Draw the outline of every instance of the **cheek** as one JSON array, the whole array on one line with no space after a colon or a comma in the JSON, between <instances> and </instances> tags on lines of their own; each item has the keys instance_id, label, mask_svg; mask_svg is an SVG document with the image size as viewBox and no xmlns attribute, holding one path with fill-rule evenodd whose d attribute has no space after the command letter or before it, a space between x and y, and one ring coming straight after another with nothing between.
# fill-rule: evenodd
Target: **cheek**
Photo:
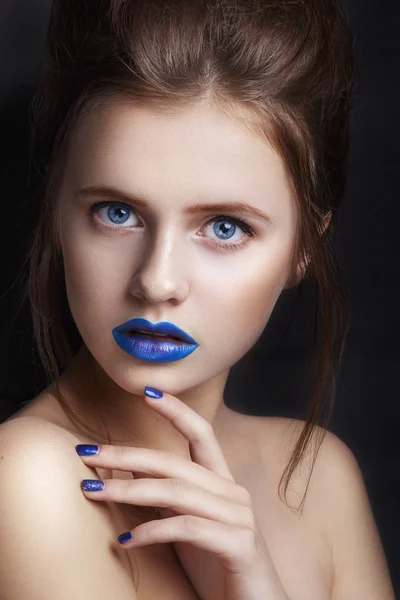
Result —
<instances>
[{"instance_id":1,"label":"cheek","mask_svg":"<svg viewBox=\"0 0 400 600\"><path fill-rule=\"evenodd\" d=\"M89 235L79 235L77 228L73 234L70 229L67 235L62 238L62 249L64 264L66 291L71 312L77 326L85 339L99 336L99 327L103 322L105 329L110 329L119 323L117 294L126 284L126 276L119 252L106 243L94 244Z\"/></svg>"},{"instance_id":2,"label":"cheek","mask_svg":"<svg viewBox=\"0 0 400 600\"><path fill-rule=\"evenodd\" d=\"M235 354L233 360L238 359L250 349L259 338L268 322L271 314L286 282L290 266L290 257L288 252L270 254L268 259L256 257L247 260L245 265L239 266L237 262L230 273L228 267L223 271L224 275L219 271L214 278L203 279L202 291L196 301L201 311L201 331L209 331L211 340L213 332L218 331L218 344L225 348L230 347Z\"/></svg>"}]
</instances>

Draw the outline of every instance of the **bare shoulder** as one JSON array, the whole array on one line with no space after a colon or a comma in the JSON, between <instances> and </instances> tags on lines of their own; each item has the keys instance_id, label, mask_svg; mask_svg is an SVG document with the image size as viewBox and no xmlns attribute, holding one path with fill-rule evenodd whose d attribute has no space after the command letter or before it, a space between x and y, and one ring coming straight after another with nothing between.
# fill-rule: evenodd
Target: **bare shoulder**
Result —
<instances>
[{"instance_id":1,"label":"bare shoulder","mask_svg":"<svg viewBox=\"0 0 400 600\"><path fill-rule=\"evenodd\" d=\"M312 530L319 537L318 542L320 548L324 547L325 562L330 563L325 565L327 575L333 568L331 554L331 540L330 533L331 515L322 499L325 495L327 475L327 467L336 446L345 445L335 435L317 426L308 447L296 469L292 475L286 493L286 497L289 507L298 508L306 493L301 515L305 526ZM256 417L254 438L258 440L258 450L266 473L273 478L274 486L276 491L292 456L294 449L306 422L300 419L281 417ZM314 464L314 450L317 442L323 440Z\"/></svg>"},{"instance_id":2,"label":"bare shoulder","mask_svg":"<svg viewBox=\"0 0 400 600\"><path fill-rule=\"evenodd\" d=\"M328 432L321 450L321 462L319 471L321 504L325 507L325 515L331 542L334 571L334 583L332 600L343 600L349 597L358 600L367 598L371 600L395 600L393 589L386 558L371 506L363 475L356 457L349 447L333 433Z\"/></svg>"},{"instance_id":3,"label":"bare shoulder","mask_svg":"<svg viewBox=\"0 0 400 600\"><path fill-rule=\"evenodd\" d=\"M91 594L100 599L109 598L115 586L123 598L132 597L132 591L124 578L125 570L110 549L114 542L112 530L108 524L106 510L100 503L88 503L80 488L80 482L84 477L93 478L94 472L79 459L74 448L76 441L74 436L55 424L35 416L22 416L0 424L0 498L0 579L2 583L2 599L7 600L49 600L53 598L81 600ZM97 544L94 551L93 539L101 540L105 543Z\"/></svg>"},{"instance_id":4,"label":"bare shoulder","mask_svg":"<svg viewBox=\"0 0 400 600\"><path fill-rule=\"evenodd\" d=\"M333 576L332 600L344 600L350 597L354 600L395 600L385 554L373 514L363 476L357 459L349 446L335 434L317 426L316 433L323 440L313 469L308 492L309 511L318 521L318 525L328 541L331 549ZM267 437L274 445L275 449L273 455L282 468L287 465L291 453L305 422L301 420L277 417L271 418L260 418L257 425L260 449L264 456L271 456L271 450L268 446ZM300 481L305 482L309 477L315 446L314 442L304 458L302 467L299 472L304 474L294 477L295 487Z\"/></svg>"},{"instance_id":5,"label":"bare shoulder","mask_svg":"<svg viewBox=\"0 0 400 600\"><path fill-rule=\"evenodd\" d=\"M10 462L21 460L28 462L35 462L39 455L42 462L47 457L52 458L57 451L62 452L65 463L70 461L76 464L72 452L65 453L66 447L74 449L72 445L75 439L70 433L63 428L47 420L37 416L27 415L22 415L17 417L13 417L7 420L0 425L0 447L2 451L2 466L4 470Z\"/></svg>"}]
</instances>

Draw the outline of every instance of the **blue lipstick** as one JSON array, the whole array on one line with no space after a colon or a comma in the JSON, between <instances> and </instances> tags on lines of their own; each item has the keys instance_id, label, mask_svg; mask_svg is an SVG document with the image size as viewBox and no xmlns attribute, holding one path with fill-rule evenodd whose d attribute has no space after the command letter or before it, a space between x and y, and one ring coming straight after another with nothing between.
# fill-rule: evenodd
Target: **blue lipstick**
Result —
<instances>
[{"instance_id":1,"label":"blue lipstick","mask_svg":"<svg viewBox=\"0 0 400 600\"><path fill-rule=\"evenodd\" d=\"M182 359L189 355L197 349L199 345L194 339L181 329L169 322L162 322L154 325L145 319L137 318L126 322L112 330L113 337L122 350L135 358L148 362L160 362L165 363L177 361ZM155 337L160 335L165 336L165 340L160 337Z\"/></svg>"}]
</instances>

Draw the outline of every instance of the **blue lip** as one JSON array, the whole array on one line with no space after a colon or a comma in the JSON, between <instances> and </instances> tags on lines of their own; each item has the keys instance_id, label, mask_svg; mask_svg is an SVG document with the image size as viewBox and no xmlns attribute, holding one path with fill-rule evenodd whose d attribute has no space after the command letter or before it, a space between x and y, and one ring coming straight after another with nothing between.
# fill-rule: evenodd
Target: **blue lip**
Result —
<instances>
[{"instance_id":1,"label":"blue lip","mask_svg":"<svg viewBox=\"0 0 400 600\"><path fill-rule=\"evenodd\" d=\"M153 325L145 319L137 318L129 321L113 329L112 333L116 342L125 352L134 357L149 362L173 362L184 358L189 355L197 349L199 345L194 339L185 332L171 323L167 322L163 322ZM155 334L160 333L180 337L182 341L177 340L177 342L153 340L145 338L139 333L128 333L139 329L142 331Z\"/></svg>"}]
</instances>

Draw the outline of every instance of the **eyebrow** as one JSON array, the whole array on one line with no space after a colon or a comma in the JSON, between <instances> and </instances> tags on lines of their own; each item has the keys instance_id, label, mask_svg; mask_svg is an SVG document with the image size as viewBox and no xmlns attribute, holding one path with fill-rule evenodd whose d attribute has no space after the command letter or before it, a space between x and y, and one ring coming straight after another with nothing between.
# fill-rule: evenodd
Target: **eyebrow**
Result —
<instances>
[{"instance_id":1,"label":"eyebrow","mask_svg":"<svg viewBox=\"0 0 400 600\"><path fill-rule=\"evenodd\" d=\"M272 223L271 218L263 211L251 205L237 201L231 202L205 203L200 203L190 206L185 209L185 214L199 214L216 211L221 212L230 211L246 213L266 221ZM149 202L143 198L135 194L128 195L121 191L115 188L106 186L90 186L79 190L76 195L82 197L99 196L101 197L121 199L145 209L150 208Z\"/></svg>"}]
</instances>

